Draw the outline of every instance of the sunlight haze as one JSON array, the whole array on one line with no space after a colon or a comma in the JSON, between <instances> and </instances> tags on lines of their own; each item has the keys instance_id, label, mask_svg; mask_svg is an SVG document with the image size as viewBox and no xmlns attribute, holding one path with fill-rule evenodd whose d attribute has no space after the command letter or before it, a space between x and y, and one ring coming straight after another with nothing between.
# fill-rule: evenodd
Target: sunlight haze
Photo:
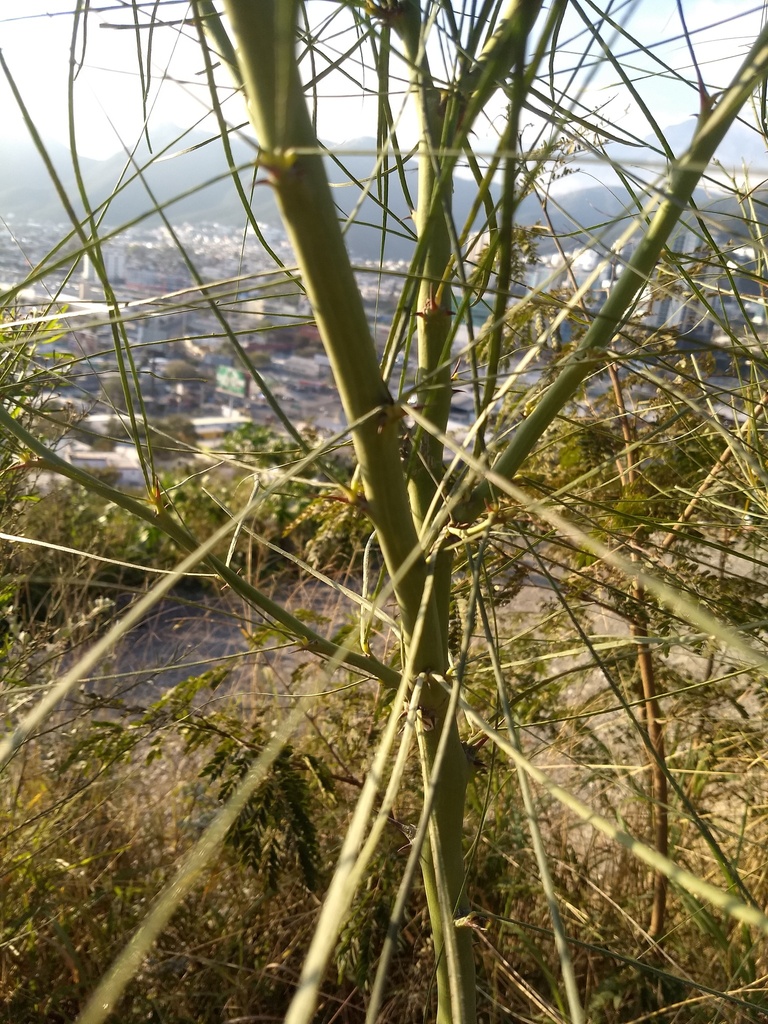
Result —
<instances>
[{"instance_id":1,"label":"sunlight haze","mask_svg":"<svg viewBox=\"0 0 768 1024\"><path fill-rule=\"evenodd\" d=\"M158 24L150 36L147 28L154 4L138 6L140 30L135 29L131 8L110 3L90 4L85 54L82 33L75 49L75 60L82 63L74 85L76 136L80 156L103 158L137 143L147 117L150 128L173 124L186 131L206 121L208 93L193 25L184 23L191 16L188 3L167 0L158 7ZM68 77L73 5L71 0L4 0L0 22L0 43L5 61L31 116L47 138L69 145ZM627 70L663 128L695 118L700 100L675 4L633 4L624 20L631 32L682 77L675 81L623 46ZM761 18L761 8L745 0L725 4L714 0L686 0L684 10L698 62L711 93L730 77ZM621 86L599 63L599 54L592 50L593 65L576 68L569 53L581 53L588 29L571 14L557 54L558 82L578 111L600 110L606 121L642 139L650 134L650 127L638 108L616 98ZM352 89L342 74L332 72L318 86L323 99L318 135L336 144L371 135L375 121L375 96L351 98ZM25 123L6 80L0 85L7 135L17 139L26 133ZM352 41L350 12L342 10L337 16L340 54ZM401 143L412 144L416 136L416 123L406 108L400 126ZM483 130L492 138L496 118L503 116L503 101L489 105ZM236 99L224 107L233 126L244 121L243 103ZM327 19L330 5L313 1L306 5L309 18ZM137 58L137 36L142 41L142 68ZM533 111L529 123L536 131L541 122ZM372 93L376 82L369 70L369 87ZM225 84L224 72L218 69L219 80ZM142 76L147 100L142 100Z\"/></svg>"}]
</instances>

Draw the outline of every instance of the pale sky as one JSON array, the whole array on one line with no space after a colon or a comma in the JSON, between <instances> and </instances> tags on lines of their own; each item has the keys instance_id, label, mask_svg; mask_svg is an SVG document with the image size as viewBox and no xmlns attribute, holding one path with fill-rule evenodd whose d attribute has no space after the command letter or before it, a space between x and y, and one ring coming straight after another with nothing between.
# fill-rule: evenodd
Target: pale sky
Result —
<instances>
[{"instance_id":1,"label":"pale sky","mask_svg":"<svg viewBox=\"0 0 768 1024\"><path fill-rule=\"evenodd\" d=\"M79 149L83 155L104 157L121 149L118 134L130 145L140 134L143 121L140 80L130 4L117 0L91 0L85 61L76 84L77 133ZM68 130L67 83L73 0L0 0L0 48L30 113L44 134L66 143ZM149 101L153 124L174 123L186 129L206 114L207 94L194 29L181 24L188 15L188 4L182 0L162 0L159 17L172 24L154 31L149 78ZM704 78L715 88L726 84L761 25L762 5L751 0L684 0L684 11ZM644 44L653 45L666 62L693 80L687 47L683 38L675 1L643 0L610 3L604 0L598 6L609 6ZM697 91L659 75L657 68L644 75L648 59L637 56L623 39L615 49L624 56L624 65L663 127L692 118L698 110ZM342 95L326 108L318 126L321 138L338 143L375 132L375 112L359 100ZM632 102L623 96L615 75L599 69L582 100L591 107L604 105L610 121L642 136L649 133ZM556 58L563 77L584 43L584 35L574 38L572 51L567 42L585 27L569 14ZM5 138L14 138L25 130L5 80L0 75L0 100ZM338 74L323 82L325 92L350 93L352 86ZM310 17L327 17L333 6L327 0L308 3ZM233 123L243 119L243 106L238 99L227 108ZM155 3L140 3L140 17L146 21ZM491 107L486 127L478 126L478 132L493 132ZM337 44L341 49L351 42L349 35L340 35ZM372 87L375 77L367 70L367 81ZM141 32L145 54L148 33Z\"/></svg>"}]
</instances>

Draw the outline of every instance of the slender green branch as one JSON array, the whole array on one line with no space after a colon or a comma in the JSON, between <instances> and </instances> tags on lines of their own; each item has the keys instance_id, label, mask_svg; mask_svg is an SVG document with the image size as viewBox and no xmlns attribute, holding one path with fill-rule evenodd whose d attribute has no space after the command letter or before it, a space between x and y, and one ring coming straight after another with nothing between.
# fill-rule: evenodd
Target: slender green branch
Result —
<instances>
[{"instance_id":1,"label":"slender green branch","mask_svg":"<svg viewBox=\"0 0 768 1024\"><path fill-rule=\"evenodd\" d=\"M36 457L31 467L51 471L70 480L143 521L160 528L185 552L200 551L199 562L205 563L236 593L255 606L285 629L287 636L304 643L308 650L327 658L335 659L380 680L389 687L397 687L400 674L370 656L362 655L333 643L287 611L280 603L273 601L246 580L227 564L211 554L205 552L194 537L162 507L154 507L116 489L106 482L67 462L32 434L0 404L0 428L13 436ZM215 541L222 539L236 526L236 519L216 532ZM300 467L314 460L311 454L296 467L296 472L302 472ZM207 548L213 546L206 541Z\"/></svg>"},{"instance_id":2,"label":"slender green branch","mask_svg":"<svg viewBox=\"0 0 768 1024\"><path fill-rule=\"evenodd\" d=\"M271 766L307 712L303 709L296 709L281 722L260 754L230 797L217 813L193 847L184 857L174 875L157 896L142 923L100 981L77 1020L77 1024L102 1024L109 1015L178 907L193 888L215 854L223 844L227 835L259 784L264 780Z\"/></svg>"},{"instance_id":3,"label":"slender green branch","mask_svg":"<svg viewBox=\"0 0 768 1024\"><path fill-rule=\"evenodd\" d=\"M670 881L681 889L705 900L732 917L755 928L768 937L768 916L758 907L744 903L740 898L715 886L643 843L598 813L586 803L556 783L551 776L536 766L502 733L494 729L466 702L462 701L461 706L468 718L476 728L486 735L523 771L580 820L604 834L629 852L632 856L665 875Z\"/></svg>"},{"instance_id":4,"label":"slender green branch","mask_svg":"<svg viewBox=\"0 0 768 1024\"><path fill-rule=\"evenodd\" d=\"M472 123L502 82L509 69L524 63L526 43L543 5L542 0L508 0L497 29L487 40L476 62L457 83L457 90L468 99L466 115L467 120ZM555 9L564 7L562 0L553 5ZM545 32L543 39L548 38Z\"/></svg>"},{"instance_id":5,"label":"slender green branch","mask_svg":"<svg viewBox=\"0 0 768 1024\"><path fill-rule=\"evenodd\" d=\"M517 428L511 441L494 466L495 473L508 479L512 478L548 427L588 375L600 366L608 346L627 321L639 294L649 281L658 260L694 190L743 105L768 72L768 26L760 34L738 72L716 106L702 114L689 149L673 167L666 196L659 206L631 259L584 337L564 363L558 377L542 396L532 413ZM471 521L492 497L492 489L486 479L475 489L471 498L456 514L464 521Z\"/></svg>"},{"instance_id":6,"label":"slender green branch","mask_svg":"<svg viewBox=\"0 0 768 1024\"><path fill-rule=\"evenodd\" d=\"M561 963L561 968L573 1024L584 1024L585 1019L572 960L568 944L568 937L561 915L545 846L528 780L520 764L517 768L520 787L534 851L551 918L554 937ZM518 724L513 717L509 700L508 687L500 662L485 601L480 598L478 606L486 641L486 650L495 679L497 692L511 744L518 753L523 756Z\"/></svg>"},{"instance_id":7,"label":"slender green branch","mask_svg":"<svg viewBox=\"0 0 768 1024\"><path fill-rule=\"evenodd\" d=\"M225 29L220 16L211 0L193 0L194 13L196 26L201 26L206 35L211 41L218 57L225 65L237 88L242 89L243 83L232 43ZM208 62L207 54L203 58Z\"/></svg>"}]
</instances>

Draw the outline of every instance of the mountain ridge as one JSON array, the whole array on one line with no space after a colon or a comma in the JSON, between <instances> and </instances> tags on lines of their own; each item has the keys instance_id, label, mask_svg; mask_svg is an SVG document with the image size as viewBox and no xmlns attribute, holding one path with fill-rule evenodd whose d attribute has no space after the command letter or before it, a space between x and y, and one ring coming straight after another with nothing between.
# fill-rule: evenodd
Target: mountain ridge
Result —
<instances>
[{"instance_id":1,"label":"mountain ridge","mask_svg":"<svg viewBox=\"0 0 768 1024\"><path fill-rule=\"evenodd\" d=\"M79 165L90 206L107 226L157 224L159 206L173 223L206 222L241 228L247 218L232 177L234 167L255 218L266 226L279 227L280 219L272 189L265 183L255 184L255 145L247 136L233 131L229 137L232 167L219 138L204 131L183 132L172 126L162 126L151 133L152 152L143 136L131 156L119 152L105 159L79 158ZM383 210L383 178L372 179L376 146L374 139L360 138L330 148L326 163L340 217L344 220L349 248L357 258L379 260L381 254L381 233L386 222L385 260L410 259L414 244L410 208L396 170L391 166L386 188L386 219ZM547 198L547 214L557 237L583 245L597 239L602 246L613 244L637 208L629 194L604 182L566 189L560 182ZM62 201L33 142L13 144L0 167L0 214L24 221L57 223L67 219ZM58 142L46 141L46 150L62 188L79 217L85 214L69 149ZM454 212L457 225L465 224L476 195L476 184L459 173L454 178ZM718 219L739 215L729 200L700 188L696 195L697 205L717 211ZM534 194L523 198L515 215L519 223L530 226L544 220L541 204ZM638 147L612 147L610 158L629 165L638 160ZM683 147L692 128L688 123L669 130L676 147ZM415 160L405 172L408 190L416 194ZM590 167L589 178L605 177L606 168ZM543 237L539 246L551 251L553 244ZM369 191L360 204L360 183ZM345 165L347 177L338 166L340 159Z\"/></svg>"}]
</instances>

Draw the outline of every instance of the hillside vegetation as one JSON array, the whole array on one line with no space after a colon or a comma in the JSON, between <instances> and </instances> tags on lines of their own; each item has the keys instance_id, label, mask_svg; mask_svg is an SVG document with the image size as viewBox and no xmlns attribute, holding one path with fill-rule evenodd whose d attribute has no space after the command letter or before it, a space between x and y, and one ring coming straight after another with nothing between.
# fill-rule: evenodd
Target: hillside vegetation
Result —
<instances>
[{"instance_id":1,"label":"hillside vegetation","mask_svg":"<svg viewBox=\"0 0 768 1024\"><path fill-rule=\"evenodd\" d=\"M764 148L768 32L740 8L723 16L740 55L724 54L720 26L688 24L689 4L676 5L674 29L605 5L570 2L342 3L195 0L188 9L164 0L114 10L78 3L68 15L70 148L55 150L38 130L5 54L0 63L37 155L19 195L0 191L19 219L7 225L0 348L0 663L2 667L0 1017L15 1022L331 1022L760 1024L768 1013L766 817L766 422L765 210L755 181L725 165L732 126ZM106 32L127 33L146 129L126 156L99 163L78 156L78 93ZM181 78L167 41L192 49L209 119L202 134L152 122L152 97ZM345 150L317 138L323 107L347 90L368 100L366 134ZM665 129L644 90L657 75L697 113L692 130ZM595 170L595 188L564 190L577 166ZM611 86L633 118L594 97Z\"/></svg>"}]
</instances>

